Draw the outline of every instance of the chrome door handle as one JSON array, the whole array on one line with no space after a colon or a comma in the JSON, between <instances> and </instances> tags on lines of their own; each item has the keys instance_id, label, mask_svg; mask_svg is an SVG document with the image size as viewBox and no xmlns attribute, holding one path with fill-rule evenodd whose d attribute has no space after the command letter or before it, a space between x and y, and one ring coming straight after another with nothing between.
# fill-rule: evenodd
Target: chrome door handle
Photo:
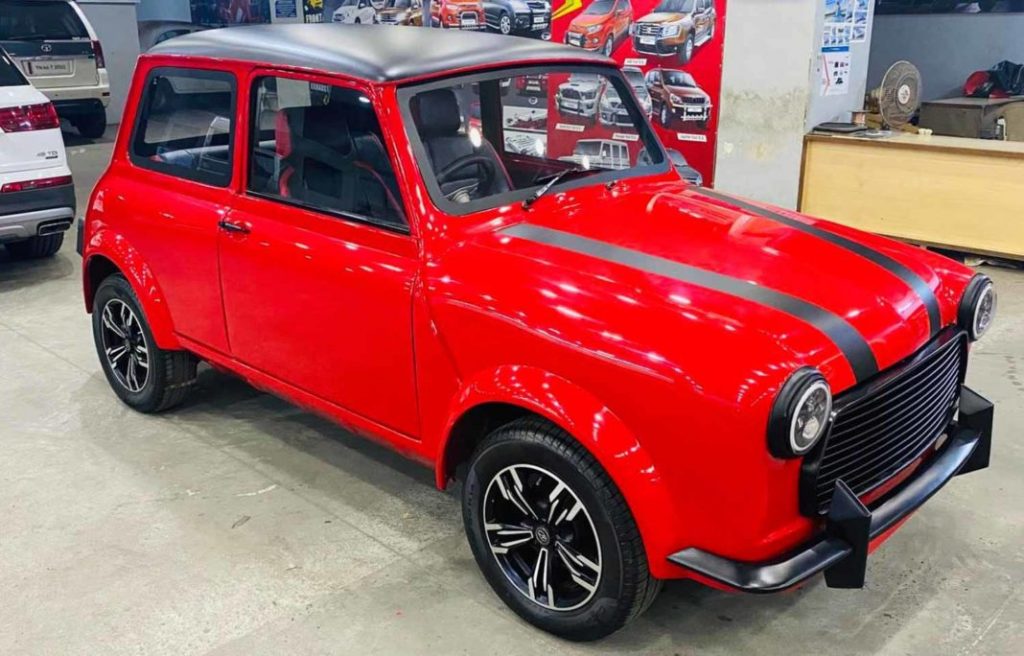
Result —
<instances>
[{"instance_id":1,"label":"chrome door handle","mask_svg":"<svg viewBox=\"0 0 1024 656\"><path fill-rule=\"evenodd\" d=\"M225 220L221 220L218 224L220 228L228 232L243 234L247 234L250 232L250 228L246 225Z\"/></svg>"}]
</instances>

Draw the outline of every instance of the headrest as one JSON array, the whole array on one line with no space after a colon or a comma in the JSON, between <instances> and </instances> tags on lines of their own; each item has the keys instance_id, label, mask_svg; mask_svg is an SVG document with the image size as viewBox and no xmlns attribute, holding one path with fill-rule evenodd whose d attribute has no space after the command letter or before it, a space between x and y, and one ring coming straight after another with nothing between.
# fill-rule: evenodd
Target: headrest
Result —
<instances>
[{"instance_id":1,"label":"headrest","mask_svg":"<svg viewBox=\"0 0 1024 656\"><path fill-rule=\"evenodd\" d=\"M417 126L421 135L425 137L444 136L449 136L457 134L462 125L462 120L458 102L453 90L446 88L428 91L420 94L415 97L417 101L416 110Z\"/></svg>"},{"instance_id":2,"label":"headrest","mask_svg":"<svg viewBox=\"0 0 1024 656\"><path fill-rule=\"evenodd\" d=\"M275 121L276 153L283 158L289 157L297 150L304 152L324 148L344 156L352 154L354 147L343 108L329 106L297 107L285 108L278 112Z\"/></svg>"},{"instance_id":3,"label":"headrest","mask_svg":"<svg viewBox=\"0 0 1024 656\"><path fill-rule=\"evenodd\" d=\"M302 135L305 140L312 141L328 148L342 155L350 155L354 149L349 127L345 114L346 110L344 106L321 105L305 108L304 114L304 130Z\"/></svg>"}]
</instances>

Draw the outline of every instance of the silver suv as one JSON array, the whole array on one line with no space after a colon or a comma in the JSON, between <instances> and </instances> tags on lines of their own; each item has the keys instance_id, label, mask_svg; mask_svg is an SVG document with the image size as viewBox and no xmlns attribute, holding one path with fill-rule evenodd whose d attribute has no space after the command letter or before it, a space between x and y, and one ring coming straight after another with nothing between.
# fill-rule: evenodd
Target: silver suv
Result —
<instances>
[{"instance_id":1,"label":"silver suv","mask_svg":"<svg viewBox=\"0 0 1024 656\"><path fill-rule=\"evenodd\" d=\"M106 108L110 100L109 80L101 45L95 32L76 2L69 0L0 0L0 45L17 64L28 79L53 102L59 116L65 118L86 138L99 138L106 129Z\"/></svg>"}]
</instances>

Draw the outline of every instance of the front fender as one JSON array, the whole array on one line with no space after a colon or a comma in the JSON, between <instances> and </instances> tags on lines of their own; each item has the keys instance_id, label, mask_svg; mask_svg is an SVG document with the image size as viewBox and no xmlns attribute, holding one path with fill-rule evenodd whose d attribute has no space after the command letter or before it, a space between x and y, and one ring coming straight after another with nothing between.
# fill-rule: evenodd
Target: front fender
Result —
<instances>
[{"instance_id":1,"label":"front fender","mask_svg":"<svg viewBox=\"0 0 1024 656\"><path fill-rule=\"evenodd\" d=\"M457 395L435 457L437 482L440 487L444 486L447 469L445 455L448 440L457 421L473 408L486 403L503 403L518 406L544 417L566 431L583 444L598 461L622 493L640 530L652 573L657 577L666 578L679 573L665 559L671 548L670 540L676 533L665 519L678 516L662 477L650 456L630 430L605 404L581 387L552 373L532 367L508 365L479 373L466 380Z\"/></svg>"},{"instance_id":2,"label":"front fender","mask_svg":"<svg viewBox=\"0 0 1024 656\"><path fill-rule=\"evenodd\" d=\"M123 235L103 227L88 231L90 236L85 246L83 261L83 289L87 312L92 312L92 302L99 280L93 280L91 274L100 257L109 261L130 283L141 305L155 341L161 349L176 350L182 348L175 333L165 298L152 271L140 254Z\"/></svg>"}]
</instances>

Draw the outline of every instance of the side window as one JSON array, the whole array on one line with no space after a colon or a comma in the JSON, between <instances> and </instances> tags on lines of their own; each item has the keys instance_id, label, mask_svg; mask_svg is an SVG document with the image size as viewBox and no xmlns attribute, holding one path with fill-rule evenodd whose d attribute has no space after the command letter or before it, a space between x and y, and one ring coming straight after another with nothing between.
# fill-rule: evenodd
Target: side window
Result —
<instances>
[{"instance_id":1,"label":"side window","mask_svg":"<svg viewBox=\"0 0 1024 656\"><path fill-rule=\"evenodd\" d=\"M302 205L311 209L337 214L391 227L407 226L395 173L385 148L381 129L369 99L359 91L289 78L263 77L254 82L251 135L252 139L248 188L250 192Z\"/></svg>"},{"instance_id":2,"label":"side window","mask_svg":"<svg viewBox=\"0 0 1024 656\"><path fill-rule=\"evenodd\" d=\"M203 70L160 68L151 72L144 91L133 134L130 153L132 160L137 166L212 185L226 187L231 181L236 87L233 76L227 73Z\"/></svg>"}]
</instances>

